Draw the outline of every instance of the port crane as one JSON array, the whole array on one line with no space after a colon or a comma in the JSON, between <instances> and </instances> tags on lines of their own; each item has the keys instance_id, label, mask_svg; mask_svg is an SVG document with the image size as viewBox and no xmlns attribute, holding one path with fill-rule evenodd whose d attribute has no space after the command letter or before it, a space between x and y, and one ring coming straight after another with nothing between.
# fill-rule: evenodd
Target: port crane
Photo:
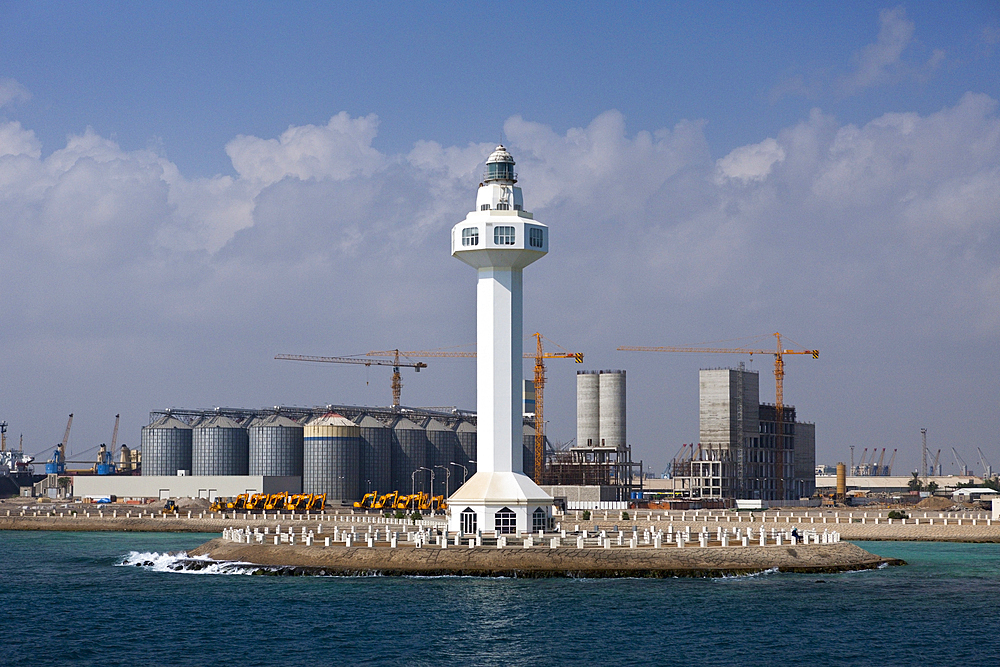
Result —
<instances>
[{"instance_id":1,"label":"port crane","mask_svg":"<svg viewBox=\"0 0 1000 667\"><path fill-rule=\"evenodd\" d=\"M68 420L62 441L56 447L50 460L46 464L46 474L64 474L66 469L65 467L66 459L66 449L70 433L73 420L73 413L68 416Z\"/></svg>"},{"instance_id":2,"label":"port crane","mask_svg":"<svg viewBox=\"0 0 1000 667\"><path fill-rule=\"evenodd\" d=\"M784 498L784 480L783 425L783 412L784 408L783 397L784 355L810 355L814 359L818 359L820 352L816 349L804 349L798 350L782 348L782 334L775 332L776 346L775 350L755 349L747 347L730 348L680 347L669 346L664 347L618 346L617 351L634 351L744 354L769 354L774 356L776 433L776 443L781 454L780 458L782 471L777 480L779 498ZM742 456L744 447L742 430L741 429L738 453L740 459L739 468L739 485L743 484ZM742 422L742 397L738 405L739 421ZM739 376L740 387L742 385L742 372Z\"/></svg>"},{"instance_id":3,"label":"port crane","mask_svg":"<svg viewBox=\"0 0 1000 667\"><path fill-rule=\"evenodd\" d=\"M392 359L375 359L352 357L335 357L279 354L274 357L278 360L284 360L314 362L354 364L369 366L393 366L393 372L391 385L393 396L393 409L399 409L400 403L402 382L400 372L400 367L412 367L417 373L422 368L426 368L428 364L421 362L401 362L399 358L400 354L397 349Z\"/></svg>"},{"instance_id":4,"label":"port crane","mask_svg":"<svg viewBox=\"0 0 1000 667\"><path fill-rule=\"evenodd\" d=\"M958 453L954 446L950 449L952 449L956 464L960 466L960 475L966 476L969 475L968 467L966 463Z\"/></svg>"},{"instance_id":5,"label":"port crane","mask_svg":"<svg viewBox=\"0 0 1000 667\"><path fill-rule=\"evenodd\" d=\"M984 479L989 479L992 475L992 467L985 458L981 448L977 447L977 451L979 455L981 464L983 468L984 472Z\"/></svg>"},{"instance_id":6,"label":"port crane","mask_svg":"<svg viewBox=\"0 0 1000 667\"><path fill-rule=\"evenodd\" d=\"M546 377L545 359L572 359L577 363L583 363L584 353L574 352L544 352L541 333L532 334L536 339L536 354L524 353L523 358L534 359L535 423L534 459L534 482L541 484L542 472L544 465L544 422L543 418L544 400L544 388ZM401 351L397 350L367 352L371 356L401 355L405 357L433 357L476 358L477 352L446 350L418 351Z\"/></svg>"}]
</instances>

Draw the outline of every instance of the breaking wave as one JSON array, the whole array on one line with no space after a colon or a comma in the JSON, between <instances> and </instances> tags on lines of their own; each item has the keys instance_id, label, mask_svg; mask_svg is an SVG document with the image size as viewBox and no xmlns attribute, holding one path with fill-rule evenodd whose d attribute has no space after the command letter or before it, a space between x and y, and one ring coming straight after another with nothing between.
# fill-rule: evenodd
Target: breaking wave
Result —
<instances>
[{"instance_id":1,"label":"breaking wave","mask_svg":"<svg viewBox=\"0 0 1000 667\"><path fill-rule=\"evenodd\" d=\"M249 575L261 571L261 566L248 563L231 561L216 561L206 556L190 556L185 552L168 553L131 551L122 557L119 563L115 563L116 567L132 566L155 572L177 572L195 574Z\"/></svg>"}]
</instances>

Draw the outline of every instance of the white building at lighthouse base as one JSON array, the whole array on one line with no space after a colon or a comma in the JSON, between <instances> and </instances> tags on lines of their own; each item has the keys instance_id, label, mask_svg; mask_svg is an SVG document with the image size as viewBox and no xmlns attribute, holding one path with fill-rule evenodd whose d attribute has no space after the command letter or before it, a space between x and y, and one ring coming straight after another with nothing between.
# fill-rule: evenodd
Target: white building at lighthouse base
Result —
<instances>
[{"instance_id":1,"label":"white building at lighthouse base","mask_svg":"<svg viewBox=\"0 0 1000 667\"><path fill-rule=\"evenodd\" d=\"M549 520L553 499L527 476L519 472L478 472L449 498L449 516L448 527L450 531L474 534L479 531L499 534L515 534L527 528L533 532L550 529Z\"/></svg>"}]
</instances>

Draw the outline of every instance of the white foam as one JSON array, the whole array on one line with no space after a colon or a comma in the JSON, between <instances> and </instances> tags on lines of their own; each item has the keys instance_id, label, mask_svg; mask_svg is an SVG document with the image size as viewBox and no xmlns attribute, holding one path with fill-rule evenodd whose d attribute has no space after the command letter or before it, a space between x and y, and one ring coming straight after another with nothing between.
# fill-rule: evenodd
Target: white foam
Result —
<instances>
[{"instance_id":1,"label":"white foam","mask_svg":"<svg viewBox=\"0 0 1000 667\"><path fill-rule=\"evenodd\" d=\"M140 567L145 570L159 572L171 572L195 574L248 575L261 568L248 563L229 561L215 561L206 556L190 556L185 552L168 553L131 551L126 555L122 556L122 560L115 566L127 566Z\"/></svg>"}]
</instances>

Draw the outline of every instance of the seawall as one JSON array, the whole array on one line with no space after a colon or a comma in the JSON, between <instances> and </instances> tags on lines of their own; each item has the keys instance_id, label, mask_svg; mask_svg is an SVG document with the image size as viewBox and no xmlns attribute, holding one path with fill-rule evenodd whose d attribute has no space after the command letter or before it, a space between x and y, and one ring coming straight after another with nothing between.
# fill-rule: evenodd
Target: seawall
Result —
<instances>
[{"instance_id":1,"label":"seawall","mask_svg":"<svg viewBox=\"0 0 1000 667\"><path fill-rule=\"evenodd\" d=\"M876 568L886 565L901 565L902 561L880 557L850 543L818 545L732 547L638 548L586 549L510 546L500 549L493 547L450 547L446 549L434 545L389 547L362 547L274 544L243 544L219 538L210 541L189 552L191 556L205 556L222 561L238 561L273 568L286 568L302 574L380 575L554 577L713 577L756 573L774 569L785 572L825 573Z\"/></svg>"}]
</instances>

